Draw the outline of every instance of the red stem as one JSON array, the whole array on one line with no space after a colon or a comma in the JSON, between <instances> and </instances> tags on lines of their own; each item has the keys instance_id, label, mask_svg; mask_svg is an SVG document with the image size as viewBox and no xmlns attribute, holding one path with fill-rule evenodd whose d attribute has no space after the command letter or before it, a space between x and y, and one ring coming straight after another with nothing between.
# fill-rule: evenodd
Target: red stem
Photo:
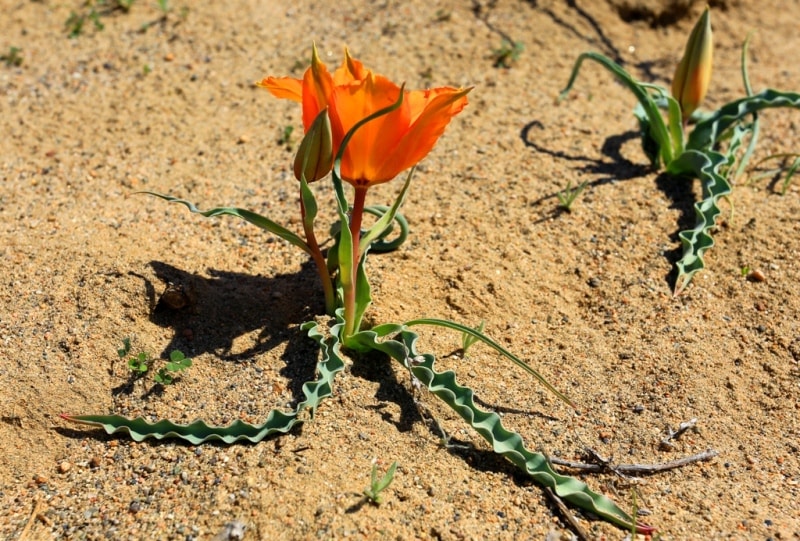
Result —
<instances>
[{"instance_id":1,"label":"red stem","mask_svg":"<svg viewBox=\"0 0 800 541\"><path fill-rule=\"evenodd\" d=\"M356 186L353 206L349 225L352 241L352 271L350 284L344 284L345 330L345 336L348 337L357 331L355 319L356 315L356 286L360 260L360 233L366 197L368 186Z\"/></svg>"},{"instance_id":2,"label":"red stem","mask_svg":"<svg viewBox=\"0 0 800 541\"><path fill-rule=\"evenodd\" d=\"M322 282L325 299L326 313L333 316L335 309L335 298L332 281L328 271L326 262L315 236L313 226L306 223L306 211L302 197L300 199L301 217L306 238L306 242L310 250L310 254L316 265L318 273Z\"/></svg>"}]
</instances>

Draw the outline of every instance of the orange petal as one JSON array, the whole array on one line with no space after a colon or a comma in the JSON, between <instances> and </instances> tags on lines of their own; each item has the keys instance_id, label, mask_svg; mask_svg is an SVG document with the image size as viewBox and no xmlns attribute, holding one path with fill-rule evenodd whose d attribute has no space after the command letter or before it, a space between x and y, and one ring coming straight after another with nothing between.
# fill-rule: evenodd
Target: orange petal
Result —
<instances>
[{"instance_id":1,"label":"orange petal","mask_svg":"<svg viewBox=\"0 0 800 541\"><path fill-rule=\"evenodd\" d=\"M334 73L334 85L346 85L354 82L361 81L367 78L371 71L364 68L361 62L351 57L348 50L345 48L345 58L341 66Z\"/></svg>"},{"instance_id":2,"label":"orange petal","mask_svg":"<svg viewBox=\"0 0 800 541\"><path fill-rule=\"evenodd\" d=\"M430 152L452 118L466 106L468 101L466 95L471 89L440 88L424 92L411 92L408 100L411 107L412 124L398 143L386 151L379 166L373 174L379 182L392 179L401 172L417 164Z\"/></svg>"},{"instance_id":3,"label":"orange petal","mask_svg":"<svg viewBox=\"0 0 800 541\"><path fill-rule=\"evenodd\" d=\"M324 63L320 61L315 45L312 50L312 58L311 65L306 71L302 83L303 122L305 130L307 131L320 112L324 109L328 107L328 100L333 88L333 80Z\"/></svg>"},{"instance_id":4,"label":"orange petal","mask_svg":"<svg viewBox=\"0 0 800 541\"><path fill-rule=\"evenodd\" d=\"M358 129L350 140L343 156L341 169L343 178L358 184L385 182L391 178L377 178L376 173L392 148L396 146L407 130L410 118L408 105L404 102L400 108L388 114L372 120ZM393 104L397 99L400 88L385 77L368 73L367 77L358 84L336 87L332 95L330 112L335 137L338 141L359 121L376 112Z\"/></svg>"},{"instance_id":5,"label":"orange petal","mask_svg":"<svg viewBox=\"0 0 800 541\"><path fill-rule=\"evenodd\" d=\"M266 89L276 97L283 99L288 99L302 103L302 80L287 77L266 77L255 85Z\"/></svg>"}]
</instances>

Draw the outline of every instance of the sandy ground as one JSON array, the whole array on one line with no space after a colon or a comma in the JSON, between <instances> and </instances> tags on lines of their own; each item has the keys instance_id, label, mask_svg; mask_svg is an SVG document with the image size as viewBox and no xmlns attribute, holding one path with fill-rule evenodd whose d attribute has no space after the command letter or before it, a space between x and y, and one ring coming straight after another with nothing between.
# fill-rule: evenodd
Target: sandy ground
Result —
<instances>
[{"instance_id":1,"label":"sandy ground","mask_svg":"<svg viewBox=\"0 0 800 541\"><path fill-rule=\"evenodd\" d=\"M354 361L314 420L287 435L250 446L138 442L61 421L59 413L117 413L225 423L238 418L259 422L270 408L291 405L314 370L316 349L297 327L323 310L315 273L299 251L236 219L205 219L134 191L147 189L183 196L203 206L232 205L250 208L298 231L296 182L291 175L292 152L279 140L287 125L299 132L300 109L252 85L266 75L300 75L315 41L326 63L338 65L345 45L369 67L411 87L474 86L468 106L419 168L405 208L412 239L397 252L372 257L368 264L376 301L367 318L377 323L435 316L473 325L485 319L487 332L527 360L581 406L578 416L511 364L478 345L462 360L458 335L422 329L422 348L436 353L535 449L568 460L586 460L586 447L617 463L658 463L713 449L716 459L634 481L609 473L581 477L657 528L661 539L798 539L800 535L800 197L797 182L781 197L767 179L737 185L704 270L680 298L671 296L679 230L691 224L698 185L650 172L636 138L632 96L596 65L587 65L569 101L553 104L579 52L595 49L623 62L637 77L667 86L700 5L665 20L603 2L437 0L306 2L172 2L165 17L153 1L136 1L130 11L101 14L102 31L88 19L78 37L68 39L70 12L85 13L84 2L2 0L0 54L19 47L22 64L0 64L0 539L228 539L224 526L235 519L248 526L247 539L571 539L565 520L540 489L502 460L433 396L416 393L401 368L378 357ZM717 51L709 107L743 95L739 66L740 44L752 29L751 74L754 88L800 89L798 0L739 1L712 8ZM160 359L179 348L195 362L175 385L159 390L148 376L132 384L117 351L128 336L134 350ZM795 110L764 113L758 158L800 149L800 117ZM362 502L373 462L383 471L395 460L399 470L380 507ZM153 309L169 281L191 292L189 306L177 311ZM593 539L623 539L628 533L573 510ZM494 67L493 55L505 36L525 46L510 68ZM557 212L557 191L586 180L588 187L569 213ZM370 203L388 203L399 186L393 182L370 192ZM660 441L691 418L697 424L666 448ZM457 447L445 448L430 419L436 419ZM763 272L762 283L743 279L744 266ZM331 187L318 185L321 202L331 203Z\"/></svg>"}]
</instances>

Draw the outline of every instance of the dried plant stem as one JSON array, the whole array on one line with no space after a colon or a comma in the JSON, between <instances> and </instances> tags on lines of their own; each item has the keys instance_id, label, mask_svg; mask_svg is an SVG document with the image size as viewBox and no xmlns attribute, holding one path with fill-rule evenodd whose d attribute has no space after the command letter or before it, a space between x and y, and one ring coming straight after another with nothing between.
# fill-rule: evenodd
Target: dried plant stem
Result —
<instances>
[{"instance_id":1,"label":"dried plant stem","mask_svg":"<svg viewBox=\"0 0 800 541\"><path fill-rule=\"evenodd\" d=\"M710 460L720 454L715 450L711 449L701 453L667 462L654 464L623 464L613 465L607 460L601 458L599 454L594 453L602 463L596 464L583 463L565 460L554 457L548 457L552 464L593 473L608 471L629 475L639 475L652 474L682 467L693 463Z\"/></svg>"},{"instance_id":2,"label":"dried plant stem","mask_svg":"<svg viewBox=\"0 0 800 541\"><path fill-rule=\"evenodd\" d=\"M29 537L34 523L39 519L41 509L42 505L42 500L36 497L34 501L34 506L28 521L20 535L18 540L23 541Z\"/></svg>"},{"instance_id":3,"label":"dried plant stem","mask_svg":"<svg viewBox=\"0 0 800 541\"><path fill-rule=\"evenodd\" d=\"M589 541L591 539L575 517L561 499L553 490L548 487L544 487L544 492L558 509L560 513L566 520L578 539L581 541Z\"/></svg>"}]
</instances>

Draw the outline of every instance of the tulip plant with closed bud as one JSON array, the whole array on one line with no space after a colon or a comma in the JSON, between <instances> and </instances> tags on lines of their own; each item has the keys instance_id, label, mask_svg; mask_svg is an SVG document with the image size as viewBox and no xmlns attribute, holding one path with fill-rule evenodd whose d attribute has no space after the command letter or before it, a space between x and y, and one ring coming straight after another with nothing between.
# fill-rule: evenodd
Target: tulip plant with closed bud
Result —
<instances>
[{"instance_id":1,"label":"tulip plant with closed bud","mask_svg":"<svg viewBox=\"0 0 800 541\"><path fill-rule=\"evenodd\" d=\"M411 92L365 67L346 52L342 65L331 74L313 49L311 62L302 79L270 76L257 83L275 96L300 102L305 134L294 161L294 172L299 184L299 203L303 228L302 236L250 210L226 207L200 211L190 202L167 195L152 194L206 216L230 215L239 217L282 238L306 252L316 264L331 321L326 325L314 320L300 326L320 347L316 379L303 384L304 399L292 411L272 410L261 425L238 421L226 426L211 426L201 420L185 425L166 420L151 423L142 418L129 418L118 415L62 415L66 420L102 427L107 433L127 432L136 442L147 438L180 438L195 445L212 440L231 443L243 440L258 442L270 435L284 433L313 414L321 401L332 394L335 375L345 368L344 355L356 357L371 352L380 352L399 362L415 379L454 410L491 445L494 450L564 500L614 524L647 533L654 529L638 523L608 498L591 490L584 482L555 472L544 455L527 450L520 435L503 427L499 415L477 408L472 390L457 383L454 372L437 370L434 355L417 352L415 326L437 326L458 332L473 342L480 341L518 365L571 407L575 406L528 364L477 329L446 320L419 319L364 328L362 319L372 300L366 269L368 253L395 250L408 235L407 223L399 212L410 185L415 165L430 152L454 116L464 110L470 88L442 87ZM331 245L324 253L315 232L318 207L312 187L330 174L336 197L338 222L324 229L332 234ZM389 182L408 171L392 205L366 205L370 187ZM365 212L376 217L370 228L363 228ZM398 238L386 240L394 228L400 231Z\"/></svg>"},{"instance_id":2,"label":"tulip plant with closed bud","mask_svg":"<svg viewBox=\"0 0 800 541\"><path fill-rule=\"evenodd\" d=\"M643 149L655 170L663 165L669 175L698 178L702 186L701 200L695 204L696 224L693 228L679 233L683 251L682 256L676 264L677 270L674 295L682 293L697 272L705 268L704 253L714 245L712 231L721 212L717 202L732 193L731 181L744 170L757 142L759 129L758 110L780 107L800 108L800 93L768 89L756 94L751 91L746 62L747 40L742 47L742 73L746 96L723 105L715 111L705 112L699 108L708 90L711 78L713 50L710 11L707 6L691 33L675 72L670 92L657 85L637 81L619 65L603 55L592 52L583 53L578 57L567 85L561 93L560 100L566 96L573 86L584 59L594 60L609 70L634 93L639 103L633 112L639 121ZM746 148L743 143L750 137Z\"/></svg>"}]
</instances>

